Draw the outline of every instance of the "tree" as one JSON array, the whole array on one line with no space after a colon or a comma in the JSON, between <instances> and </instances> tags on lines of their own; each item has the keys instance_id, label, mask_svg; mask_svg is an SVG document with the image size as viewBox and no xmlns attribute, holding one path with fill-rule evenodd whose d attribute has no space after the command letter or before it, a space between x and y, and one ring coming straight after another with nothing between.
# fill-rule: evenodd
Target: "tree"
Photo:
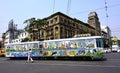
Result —
<instances>
[{"instance_id":1,"label":"tree","mask_svg":"<svg viewBox=\"0 0 120 73\"><path fill-rule=\"evenodd\" d=\"M27 37L23 39L22 42L30 41L29 40L29 38Z\"/></svg>"},{"instance_id":2,"label":"tree","mask_svg":"<svg viewBox=\"0 0 120 73\"><path fill-rule=\"evenodd\" d=\"M32 33L34 34L33 37L39 36L37 38L39 41L40 37L40 32L42 29L43 31L46 26L47 26L47 22L45 20L39 19L31 18L24 21L26 22L23 22L28 24L27 28L26 26L26 31L28 31L28 33ZM38 33L39 34L35 34L34 32ZM33 38L32 38L33 40L35 39Z\"/></svg>"},{"instance_id":3,"label":"tree","mask_svg":"<svg viewBox=\"0 0 120 73\"><path fill-rule=\"evenodd\" d=\"M38 40L42 40L40 38L41 33L40 35L40 32L45 30L45 27L49 24L47 24L46 20L38 19L36 21L36 25L38 32L38 37L39 35Z\"/></svg>"},{"instance_id":4,"label":"tree","mask_svg":"<svg viewBox=\"0 0 120 73\"><path fill-rule=\"evenodd\" d=\"M28 30L28 33L31 33L32 32L32 28L30 27L33 27L35 24L36 19L34 17L29 19L28 19L23 22L28 24L27 25L25 28L27 32Z\"/></svg>"}]
</instances>

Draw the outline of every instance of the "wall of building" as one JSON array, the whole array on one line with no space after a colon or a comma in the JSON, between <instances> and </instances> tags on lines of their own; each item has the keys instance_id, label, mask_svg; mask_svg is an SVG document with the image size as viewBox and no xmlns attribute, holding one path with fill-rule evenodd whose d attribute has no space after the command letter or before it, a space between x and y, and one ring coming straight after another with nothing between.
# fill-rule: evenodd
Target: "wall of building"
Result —
<instances>
[{"instance_id":1,"label":"wall of building","mask_svg":"<svg viewBox=\"0 0 120 73\"><path fill-rule=\"evenodd\" d=\"M94 17L97 18L91 21L92 22L96 23L93 25L96 27L93 27L89 24L83 22L77 19L73 18L70 17L62 13L58 12L42 20L46 20L46 21L48 25L48 26L43 28L45 29L41 31L34 31L30 33L31 42L32 41L34 41L42 39L43 40L56 39L67 38L71 38L75 36L75 35L84 34L91 34L91 36L100 35L101 33L100 28L100 24L98 18L99 17ZM45 35L41 37L39 37L41 36L37 34L41 34L42 33ZM34 30L34 27L33 28Z\"/></svg>"}]
</instances>

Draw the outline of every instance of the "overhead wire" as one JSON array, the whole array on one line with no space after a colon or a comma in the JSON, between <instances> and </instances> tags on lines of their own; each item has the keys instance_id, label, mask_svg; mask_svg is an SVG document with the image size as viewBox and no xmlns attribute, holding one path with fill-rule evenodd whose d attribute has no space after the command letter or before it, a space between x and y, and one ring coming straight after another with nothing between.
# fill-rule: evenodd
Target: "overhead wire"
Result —
<instances>
[{"instance_id":1,"label":"overhead wire","mask_svg":"<svg viewBox=\"0 0 120 73\"><path fill-rule=\"evenodd\" d=\"M112 16L116 16L114 15L108 15L108 9L111 8L115 7L120 6L120 4L109 5L108 7L107 2L107 0L104 0L104 2L105 6L100 8L92 9L79 12L70 14L71 15L76 15L89 12L92 11L103 10L104 8L106 12L105 17L106 15L107 26L108 24L108 18ZM114 32L120 32L117 30L115 31L111 31ZM118 15L118 14L116 15L117 17ZM119 15L120 15L120 14L119 14Z\"/></svg>"},{"instance_id":2,"label":"overhead wire","mask_svg":"<svg viewBox=\"0 0 120 73\"><path fill-rule=\"evenodd\" d=\"M68 0L67 7L67 13L66 11L67 15L69 15L71 4L71 0Z\"/></svg>"},{"instance_id":3,"label":"overhead wire","mask_svg":"<svg viewBox=\"0 0 120 73\"><path fill-rule=\"evenodd\" d=\"M55 0L53 0L53 13L54 15L55 7Z\"/></svg>"},{"instance_id":4,"label":"overhead wire","mask_svg":"<svg viewBox=\"0 0 120 73\"><path fill-rule=\"evenodd\" d=\"M107 2L108 1L104 0L105 4L105 6L106 16L107 26L108 24L108 16L109 18L108 13L108 9Z\"/></svg>"},{"instance_id":5,"label":"overhead wire","mask_svg":"<svg viewBox=\"0 0 120 73\"><path fill-rule=\"evenodd\" d=\"M92 11L97 10L95 11L105 9L105 7L101 7L101 8L92 9L79 12L75 13L71 13L71 15L77 15L83 13ZM107 4L106 8L108 9L109 8L120 6L120 4L114 4L116 5L112 5L108 6Z\"/></svg>"}]
</instances>

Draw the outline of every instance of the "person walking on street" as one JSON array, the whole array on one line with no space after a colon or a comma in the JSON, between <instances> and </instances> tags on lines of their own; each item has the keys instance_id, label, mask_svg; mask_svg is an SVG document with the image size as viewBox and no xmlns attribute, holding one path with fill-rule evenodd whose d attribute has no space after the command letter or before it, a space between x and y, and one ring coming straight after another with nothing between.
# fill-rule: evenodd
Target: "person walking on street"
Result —
<instances>
[{"instance_id":1,"label":"person walking on street","mask_svg":"<svg viewBox=\"0 0 120 73\"><path fill-rule=\"evenodd\" d=\"M32 49L29 49L27 55L27 62L31 61L33 63L34 62L32 58Z\"/></svg>"}]
</instances>

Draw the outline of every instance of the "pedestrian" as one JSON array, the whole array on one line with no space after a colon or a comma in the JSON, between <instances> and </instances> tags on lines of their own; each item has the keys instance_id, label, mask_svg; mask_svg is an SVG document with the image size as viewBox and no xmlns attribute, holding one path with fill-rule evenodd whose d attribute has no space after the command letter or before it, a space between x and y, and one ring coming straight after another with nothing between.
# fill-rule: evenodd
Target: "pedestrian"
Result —
<instances>
[{"instance_id":1,"label":"pedestrian","mask_svg":"<svg viewBox=\"0 0 120 73\"><path fill-rule=\"evenodd\" d=\"M34 62L32 58L32 49L29 49L27 53L27 62L31 61L33 63Z\"/></svg>"}]
</instances>

